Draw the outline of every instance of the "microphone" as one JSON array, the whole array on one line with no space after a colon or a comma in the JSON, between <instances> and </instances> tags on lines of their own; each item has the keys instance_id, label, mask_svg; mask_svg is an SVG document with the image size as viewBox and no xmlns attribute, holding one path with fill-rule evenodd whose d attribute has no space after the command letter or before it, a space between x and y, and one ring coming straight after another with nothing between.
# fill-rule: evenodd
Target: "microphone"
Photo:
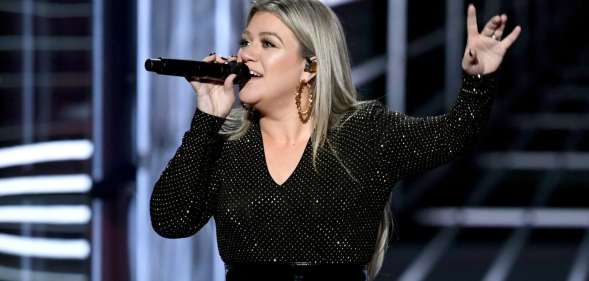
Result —
<instances>
[{"instance_id":1,"label":"microphone","mask_svg":"<svg viewBox=\"0 0 589 281\"><path fill-rule=\"evenodd\" d=\"M251 77L249 68L243 63L232 61L222 64L209 62L186 60L163 58L161 57L156 59L147 59L145 62L145 69L163 75L167 75L187 77L194 77L223 83L227 76L231 74L236 74L237 76L234 80L234 84L243 84L248 81Z\"/></svg>"}]
</instances>

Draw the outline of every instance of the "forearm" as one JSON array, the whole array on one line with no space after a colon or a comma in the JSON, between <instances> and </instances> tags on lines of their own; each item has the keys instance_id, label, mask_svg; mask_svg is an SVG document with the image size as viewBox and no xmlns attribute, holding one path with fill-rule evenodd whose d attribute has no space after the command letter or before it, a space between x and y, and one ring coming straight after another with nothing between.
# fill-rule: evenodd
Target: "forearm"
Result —
<instances>
[{"instance_id":1,"label":"forearm","mask_svg":"<svg viewBox=\"0 0 589 281\"><path fill-rule=\"evenodd\" d=\"M222 124L223 119L201 112L197 110L193 118L190 129L185 133L181 144L155 184L150 203L150 210L152 225L155 231L162 236L172 238L187 237L197 232L208 220L212 214L216 189L213 179L214 165L220 154L223 142L217 132Z\"/></svg>"},{"instance_id":2,"label":"forearm","mask_svg":"<svg viewBox=\"0 0 589 281\"><path fill-rule=\"evenodd\" d=\"M436 167L448 162L460 155L475 142L481 130L485 126L490 112L495 88L493 77L487 76L481 79L471 76L465 75L457 100L447 114L429 117L412 117L397 113L387 113L382 120L390 120L377 125L385 129L380 142L382 159L385 170L394 173L395 177L403 177Z\"/></svg>"}]
</instances>

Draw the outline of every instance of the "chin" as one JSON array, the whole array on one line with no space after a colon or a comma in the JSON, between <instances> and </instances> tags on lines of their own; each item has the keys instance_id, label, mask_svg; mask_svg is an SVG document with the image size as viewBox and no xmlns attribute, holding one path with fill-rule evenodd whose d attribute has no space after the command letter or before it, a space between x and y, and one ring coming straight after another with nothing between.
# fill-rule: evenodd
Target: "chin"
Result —
<instances>
[{"instance_id":1,"label":"chin","mask_svg":"<svg viewBox=\"0 0 589 281\"><path fill-rule=\"evenodd\" d=\"M239 96L242 101L253 102L257 102L265 91L264 87L259 87L262 85L258 85L246 84L244 87L240 88L239 92Z\"/></svg>"},{"instance_id":2,"label":"chin","mask_svg":"<svg viewBox=\"0 0 589 281\"><path fill-rule=\"evenodd\" d=\"M239 98L242 103L244 103L252 105L258 102L259 98L259 97L246 89L247 90L240 91L239 94Z\"/></svg>"}]
</instances>

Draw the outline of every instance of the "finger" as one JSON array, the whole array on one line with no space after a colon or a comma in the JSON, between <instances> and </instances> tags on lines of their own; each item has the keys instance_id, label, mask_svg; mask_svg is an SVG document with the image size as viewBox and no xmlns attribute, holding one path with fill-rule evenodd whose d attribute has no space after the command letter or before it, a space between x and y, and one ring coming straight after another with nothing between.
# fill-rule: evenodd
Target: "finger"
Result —
<instances>
[{"instance_id":1,"label":"finger","mask_svg":"<svg viewBox=\"0 0 589 281\"><path fill-rule=\"evenodd\" d=\"M231 91L232 93L233 89L233 83L234 79L238 76L235 74L231 74L225 79L224 84L224 88L225 92Z\"/></svg>"},{"instance_id":2,"label":"finger","mask_svg":"<svg viewBox=\"0 0 589 281\"><path fill-rule=\"evenodd\" d=\"M481 32L483 36L491 37L500 26L501 24L501 17L499 16L494 16L488 21L484 28L482 32Z\"/></svg>"},{"instance_id":3,"label":"finger","mask_svg":"<svg viewBox=\"0 0 589 281\"><path fill-rule=\"evenodd\" d=\"M499 27L495 32L494 34L497 39L497 40L501 40L504 30L506 25L507 17L504 13L500 18L501 18L501 23Z\"/></svg>"},{"instance_id":4,"label":"finger","mask_svg":"<svg viewBox=\"0 0 589 281\"><path fill-rule=\"evenodd\" d=\"M215 58L214 62L219 63L225 63L226 59L225 61L225 58L222 57L217 55Z\"/></svg>"},{"instance_id":5,"label":"finger","mask_svg":"<svg viewBox=\"0 0 589 281\"><path fill-rule=\"evenodd\" d=\"M216 56L216 54L215 53L211 53L210 55L205 57L204 59L203 57L203 61L208 62L210 62L214 60Z\"/></svg>"},{"instance_id":6,"label":"finger","mask_svg":"<svg viewBox=\"0 0 589 281\"><path fill-rule=\"evenodd\" d=\"M477 35L478 35L478 29L476 16L476 12L475 8L473 4L469 4L467 14L467 29L468 37L473 37Z\"/></svg>"},{"instance_id":7,"label":"finger","mask_svg":"<svg viewBox=\"0 0 589 281\"><path fill-rule=\"evenodd\" d=\"M510 47L515 41L518 37L521 32L521 28L519 25L514 28L514 29L506 38L501 41L502 46L506 49L510 48Z\"/></svg>"},{"instance_id":8,"label":"finger","mask_svg":"<svg viewBox=\"0 0 589 281\"><path fill-rule=\"evenodd\" d=\"M237 57L233 55L232 56L226 57L222 57L225 61L225 63L230 62L237 61Z\"/></svg>"}]
</instances>

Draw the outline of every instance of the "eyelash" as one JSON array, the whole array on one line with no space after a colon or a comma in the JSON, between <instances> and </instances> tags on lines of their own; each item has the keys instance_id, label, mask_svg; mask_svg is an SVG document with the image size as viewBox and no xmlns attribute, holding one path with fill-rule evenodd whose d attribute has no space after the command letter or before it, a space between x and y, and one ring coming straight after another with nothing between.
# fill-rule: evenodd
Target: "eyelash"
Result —
<instances>
[{"instance_id":1,"label":"eyelash","mask_svg":"<svg viewBox=\"0 0 589 281\"><path fill-rule=\"evenodd\" d=\"M262 42L263 46L276 47L270 41L263 39ZM246 47L249 42L247 40L243 39L241 39L239 45L241 47Z\"/></svg>"}]
</instances>

